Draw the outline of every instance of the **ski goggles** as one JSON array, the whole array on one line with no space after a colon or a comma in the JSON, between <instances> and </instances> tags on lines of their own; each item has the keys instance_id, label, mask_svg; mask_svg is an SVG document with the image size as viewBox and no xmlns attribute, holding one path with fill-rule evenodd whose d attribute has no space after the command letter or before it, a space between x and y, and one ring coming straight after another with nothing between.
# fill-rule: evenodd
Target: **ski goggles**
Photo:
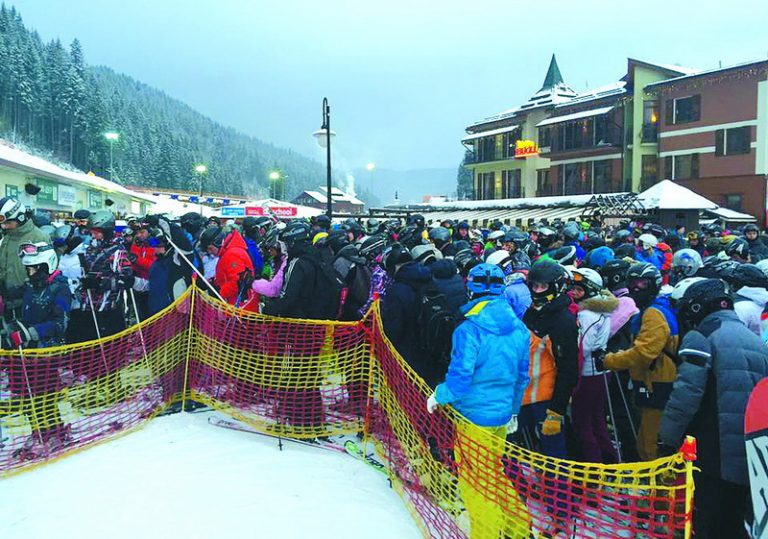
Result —
<instances>
[{"instance_id":1,"label":"ski goggles","mask_svg":"<svg viewBox=\"0 0 768 539\"><path fill-rule=\"evenodd\" d=\"M628 288L631 290L645 290L650 288L650 283L649 279L645 278L641 278L639 279L635 279L631 280L628 284Z\"/></svg>"},{"instance_id":2,"label":"ski goggles","mask_svg":"<svg viewBox=\"0 0 768 539\"><path fill-rule=\"evenodd\" d=\"M34 256L46 251L53 250L53 246L48 244L39 247L33 244L28 243L20 245L19 253L19 257L22 258L26 256Z\"/></svg>"}]
</instances>

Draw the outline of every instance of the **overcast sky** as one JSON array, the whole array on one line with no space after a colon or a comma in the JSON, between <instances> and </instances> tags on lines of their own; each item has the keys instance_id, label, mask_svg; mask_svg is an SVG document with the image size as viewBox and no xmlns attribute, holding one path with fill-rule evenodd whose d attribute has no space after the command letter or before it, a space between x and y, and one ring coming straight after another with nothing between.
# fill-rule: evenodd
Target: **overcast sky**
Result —
<instances>
[{"instance_id":1,"label":"overcast sky","mask_svg":"<svg viewBox=\"0 0 768 539\"><path fill-rule=\"evenodd\" d=\"M466 125L525 101L542 83L551 53L555 53L565 80L578 92L610 82L625 74L627 57L700 68L709 68L768 57L768 0L662 0L629 1L405 0L5 0L19 9L27 26L37 29L45 41L57 36L67 43L77 36L83 44L87 63L105 65L163 90L223 124L321 160L311 135L321 124L321 98L329 97L338 148L347 168L358 168L370 161L390 170L457 166L463 154L459 141Z\"/></svg>"}]
</instances>

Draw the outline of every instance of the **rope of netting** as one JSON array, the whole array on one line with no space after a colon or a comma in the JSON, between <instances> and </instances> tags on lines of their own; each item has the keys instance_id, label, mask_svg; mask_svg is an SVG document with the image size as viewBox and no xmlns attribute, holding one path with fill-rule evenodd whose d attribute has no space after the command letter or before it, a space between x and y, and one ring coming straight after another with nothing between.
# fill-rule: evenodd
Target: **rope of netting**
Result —
<instances>
[{"instance_id":1,"label":"rope of netting","mask_svg":"<svg viewBox=\"0 0 768 539\"><path fill-rule=\"evenodd\" d=\"M391 483L407 505L425 536L443 538L555 537L624 538L676 538L690 535L692 483L690 463L681 454L648 462L606 465L555 459L525 449L486 428L473 425L448 406L429 415L424 404L431 390L400 357L383 332L377 301L362 322L340 322L275 318L237 310L193 288L159 314L110 338L55 348L0 352L0 475L10 475L131 431L183 399L200 402L240 420L268 435L301 439L354 436L385 466Z\"/></svg>"}]
</instances>

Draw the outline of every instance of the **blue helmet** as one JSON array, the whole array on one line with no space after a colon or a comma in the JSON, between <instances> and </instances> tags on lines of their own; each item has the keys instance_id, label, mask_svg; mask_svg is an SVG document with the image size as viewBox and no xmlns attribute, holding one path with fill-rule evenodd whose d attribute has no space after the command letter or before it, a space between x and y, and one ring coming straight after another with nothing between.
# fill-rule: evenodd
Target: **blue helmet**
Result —
<instances>
[{"instance_id":1,"label":"blue helmet","mask_svg":"<svg viewBox=\"0 0 768 539\"><path fill-rule=\"evenodd\" d=\"M505 276L503 270L494 264L482 263L473 267L469 273L467 283L467 289L472 295L483 294L501 295L505 289Z\"/></svg>"}]
</instances>

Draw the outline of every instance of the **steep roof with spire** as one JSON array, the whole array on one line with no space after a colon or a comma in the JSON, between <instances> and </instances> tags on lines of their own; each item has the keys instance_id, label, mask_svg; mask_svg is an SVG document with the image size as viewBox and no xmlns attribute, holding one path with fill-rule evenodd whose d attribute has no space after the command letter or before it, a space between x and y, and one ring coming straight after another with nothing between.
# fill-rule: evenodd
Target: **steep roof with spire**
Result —
<instances>
[{"instance_id":1,"label":"steep roof with spire","mask_svg":"<svg viewBox=\"0 0 768 539\"><path fill-rule=\"evenodd\" d=\"M547 71L543 85L540 90L530 97L528 101L522 105L502 112L474 124L478 125L500 120L511 117L518 113L546 106L553 106L567 102L579 95L565 83L561 73L554 54L553 54Z\"/></svg>"}]
</instances>

